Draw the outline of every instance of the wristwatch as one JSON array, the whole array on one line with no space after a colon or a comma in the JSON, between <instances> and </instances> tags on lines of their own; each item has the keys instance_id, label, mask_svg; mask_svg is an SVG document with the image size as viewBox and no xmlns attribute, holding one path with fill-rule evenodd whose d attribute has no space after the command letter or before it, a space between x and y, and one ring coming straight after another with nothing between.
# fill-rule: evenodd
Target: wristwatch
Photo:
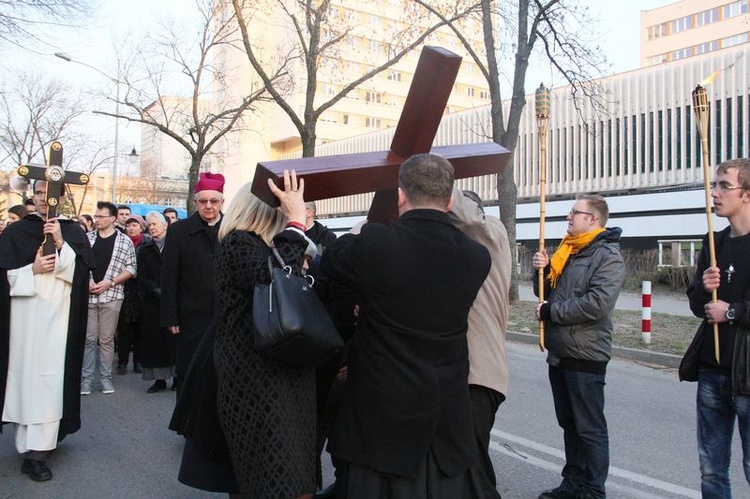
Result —
<instances>
[{"instance_id":1,"label":"wristwatch","mask_svg":"<svg viewBox=\"0 0 750 499\"><path fill-rule=\"evenodd\" d=\"M734 307L731 305L726 309L725 314L726 319L730 321L735 320L736 316Z\"/></svg>"}]
</instances>

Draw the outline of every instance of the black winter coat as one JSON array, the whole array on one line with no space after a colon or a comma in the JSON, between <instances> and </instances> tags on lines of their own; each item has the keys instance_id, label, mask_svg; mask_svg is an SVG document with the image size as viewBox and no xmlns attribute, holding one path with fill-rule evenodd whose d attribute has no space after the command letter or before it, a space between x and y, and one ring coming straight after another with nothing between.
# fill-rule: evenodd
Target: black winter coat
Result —
<instances>
[{"instance_id":1,"label":"black winter coat","mask_svg":"<svg viewBox=\"0 0 750 499\"><path fill-rule=\"evenodd\" d=\"M161 275L162 302L161 307L161 325L166 327L177 325L181 328L177 337L176 364L176 376L184 377L191 358L213 316L214 308L213 269L214 256L218 247L218 231L221 221L211 228L205 223L196 212L188 218L174 223L168 230L163 253Z\"/></svg>"},{"instance_id":2,"label":"black winter coat","mask_svg":"<svg viewBox=\"0 0 750 499\"><path fill-rule=\"evenodd\" d=\"M471 467L476 457L468 384L468 349L466 337L469 311L491 265L488 251L455 228L445 212L415 208L389 226L376 223L364 224L360 235L344 235L331 244L322 257L321 270L332 278L348 286L361 297L358 323L353 342L344 397L329 437L329 449L335 457L385 473L414 477L431 448L439 467L448 476L456 476Z\"/></svg>"},{"instance_id":3,"label":"black winter coat","mask_svg":"<svg viewBox=\"0 0 750 499\"><path fill-rule=\"evenodd\" d=\"M152 368L167 367L174 365L175 348L175 336L161 325L161 290L160 279L162 263L162 255L157 245L151 240L139 246L137 254L138 275L137 280L137 291L143 309L142 322L142 347L141 362L144 367Z\"/></svg>"}]
</instances>

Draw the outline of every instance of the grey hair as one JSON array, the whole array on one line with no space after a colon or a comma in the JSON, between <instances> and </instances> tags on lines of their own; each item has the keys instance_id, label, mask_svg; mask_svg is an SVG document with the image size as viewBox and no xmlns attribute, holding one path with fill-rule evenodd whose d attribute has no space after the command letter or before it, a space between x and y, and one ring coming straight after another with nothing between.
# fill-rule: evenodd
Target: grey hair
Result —
<instances>
[{"instance_id":1,"label":"grey hair","mask_svg":"<svg viewBox=\"0 0 750 499\"><path fill-rule=\"evenodd\" d=\"M164 225L168 225L168 223L166 219L163 215L163 214L157 211L151 211L146 214L145 218L147 225L150 218L151 219L155 219L160 223Z\"/></svg>"}]
</instances>

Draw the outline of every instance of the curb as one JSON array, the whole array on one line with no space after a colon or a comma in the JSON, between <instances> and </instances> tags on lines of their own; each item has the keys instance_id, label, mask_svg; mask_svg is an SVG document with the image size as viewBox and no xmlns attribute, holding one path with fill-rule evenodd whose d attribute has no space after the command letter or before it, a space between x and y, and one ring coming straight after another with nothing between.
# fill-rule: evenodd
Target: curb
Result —
<instances>
[{"instance_id":1,"label":"curb","mask_svg":"<svg viewBox=\"0 0 750 499\"><path fill-rule=\"evenodd\" d=\"M667 368L678 368L682 357L677 355L645 350L615 346L613 344L612 349L612 356L614 357L636 361L661 366ZM506 339L512 341L529 344L538 344L538 335L532 334L507 331L506 335Z\"/></svg>"}]
</instances>

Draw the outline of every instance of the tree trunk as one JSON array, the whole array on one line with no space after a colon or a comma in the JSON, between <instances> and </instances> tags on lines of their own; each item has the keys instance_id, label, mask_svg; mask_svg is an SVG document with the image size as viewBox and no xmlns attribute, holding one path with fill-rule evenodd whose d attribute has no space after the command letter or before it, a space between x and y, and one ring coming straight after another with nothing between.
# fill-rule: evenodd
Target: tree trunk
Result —
<instances>
[{"instance_id":1,"label":"tree trunk","mask_svg":"<svg viewBox=\"0 0 750 499\"><path fill-rule=\"evenodd\" d=\"M189 217L195 210L194 198L193 193L193 189L199 178L200 169L202 158L197 155L191 155L191 162L189 172L189 180L186 195L186 209Z\"/></svg>"},{"instance_id":2,"label":"tree trunk","mask_svg":"<svg viewBox=\"0 0 750 499\"><path fill-rule=\"evenodd\" d=\"M302 157L314 157L315 153L316 139L316 119L306 119L300 134L302 145Z\"/></svg>"},{"instance_id":3,"label":"tree trunk","mask_svg":"<svg viewBox=\"0 0 750 499\"><path fill-rule=\"evenodd\" d=\"M315 154L315 147L316 137L314 131L312 134L308 133L304 133L301 137L302 145L302 157L313 157ZM310 125L306 125L306 129L307 127Z\"/></svg>"},{"instance_id":4,"label":"tree trunk","mask_svg":"<svg viewBox=\"0 0 750 499\"><path fill-rule=\"evenodd\" d=\"M516 212L517 188L513 176L513 169L514 153L518 138L520 120L526 103L525 96L525 80L534 39L529 39L529 29L528 24L529 0L520 0L518 8L518 32L512 93L507 125L504 130L498 126L502 127L502 118L496 118L493 113L493 139L511 152L508 165L503 173L498 176L498 193L500 217L508 233L510 246L513 256L513 263L511 271L511 279L510 298L511 302L518 300L518 278L516 232Z\"/></svg>"}]
</instances>

